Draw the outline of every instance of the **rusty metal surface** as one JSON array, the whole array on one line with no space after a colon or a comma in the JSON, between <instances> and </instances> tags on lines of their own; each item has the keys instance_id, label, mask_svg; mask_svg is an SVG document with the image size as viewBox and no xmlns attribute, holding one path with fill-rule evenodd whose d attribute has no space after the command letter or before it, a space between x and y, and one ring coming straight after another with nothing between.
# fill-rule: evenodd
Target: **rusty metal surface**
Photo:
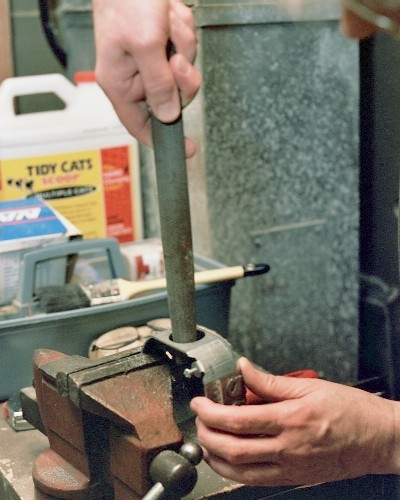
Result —
<instances>
[{"instance_id":1,"label":"rusty metal surface","mask_svg":"<svg viewBox=\"0 0 400 500\"><path fill-rule=\"evenodd\" d=\"M173 410L171 390L171 382L168 368L164 366L153 366L139 371L100 381L89 386L82 387L82 391L85 395L86 407L90 407L89 401L93 402L93 411L100 407L104 408L103 415L125 427L131 428L144 448L154 448L181 441L181 435L173 419Z\"/></svg>"},{"instance_id":2,"label":"rusty metal surface","mask_svg":"<svg viewBox=\"0 0 400 500\"><path fill-rule=\"evenodd\" d=\"M47 357L44 361L38 360L37 364L40 364L47 379L57 386L60 395L69 396L72 400L76 399L76 403L79 407L79 398L74 393L74 389L79 390L80 386L100 379L124 373L142 366L144 364L152 361L149 359L143 359L140 355L140 349L132 349L109 356L105 358L91 360L82 356L61 356L52 360ZM43 357L45 353L50 353L55 351L45 351L39 351ZM71 383L75 377L78 377L77 383Z\"/></svg>"},{"instance_id":3,"label":"rusty metal surface","mask_svg":"<svg viewBox=\"0 0 400 500\"><path fill-rule=\"evenodd\" d=\"M49 495L57 496L64 499L83 500L87 500L90 487L89 481L89 477L78 470L69 462L65 460L58 454L49 448L41 453L35 461L33 467L32 474L35 484L40 490Z\"/></svg>"},{"instance_id":4,"label":"rusty metal surface","mask_svg":"<svg viewBox=\"0 0 400 500\"><path fill-rule=\"evenodd\" d=\"M150 486L148 469L151 461L160 450L178 447L182 442L182 435L174 419L171 376L168 366L151 356L136 352L125 352L91 362L78 356L67 357L58 352L42 351L36 353L34 370L38 404L51 448L38 456L33 471L33 480L38 489L47 494L72 500L114 498L113 485L115 478L132 492L132 499L137 495L144 495Z\"/></svg>"},{"instance_id":5,"label":"rusty metal surface","mask_svg":"<svg viewBox=\"0 0 400 500\"><path fill-rule=\"evenodd\" d=\"M35 355L35 385L37 389L39 406L45 421L45 428L50 444L50 450L40 455L35 463L33 479L37 487L44 493L71 499L111 497L116 500L143 496L150 489L149 470L151 462L158 453L164 450L178 450L183 441L183 436L178 424L191 425L185 414L182 420L176 419L176 407L188 402L173 399L172 378L177 375L166 358L133 350L92 361L78 356L67 357L58 352L41 351Z\"/></svg>"},{"instance_id":6,"label":"rusty metal surface","mask_svg":"<svg viewBox=\"0 0 400 500\"><path fill-rule=\"evenodd\" d=\"M129 488L122 482L117 479L114 482L114 490L115 500L141 500L142 496L134 492Z\"/></svg>"},{"instance_id":7,"label":"rusty metal surface","mask_svg":"<svg viewBox=\"0 0 400 500\"><path fill-rule=\"evenodd\" d=\"M73 371L68 373L68 377L65 377L65 389L67 388L69 398L78 406L90 411L93 411L85 402L85 388L90 386L103 380L109 380L114 378L162 364L162 361L151 356L144 355L135 349L134 351L126 351L126 353L119 353L115 355L100 359L96 364L86 369Z\"/></svg>"},{"instance_id":8,"label":"rusty metal surface","mask_svg":"<svg viewBox=\"0 0 400 500\"><path fill-rule=\"evenodd\" d=\"M104 407L109 417L119 427L113 427L110 438L110 452L112 473L133 490L142 495L146 492L150 485L148 478L148 470L151 460L157 452L167 448L176 447L182 442L182 435L174 421L171 383L169 371L166 366L152 366L144 369L101 381L90 386L82 388L82 392L95 404Z\"/></svg>"},{"instance_id":9,"label":"rusty metal surface","mask_svg":"<svg viewBox=\"0 0 400 500\"><path fill-rule=\"evenodd\" d=\"M51 448L40 453L33 464L32 473L33 482L38 489L45 494L60 498L75 500L110 498L110 485L104 453L101 452L102 439L96 441L101 445L97 445L90 430L90 424L93 417L84 413L67 398L60 396L54 384L55 380L41 367L53 363L65 363L69 357L55 351L44 350L35 352L34 365L34 379L38 405L46 434ZM96 464L93 461L93 453L95 453Z\"/></svg>"}]
</instances>

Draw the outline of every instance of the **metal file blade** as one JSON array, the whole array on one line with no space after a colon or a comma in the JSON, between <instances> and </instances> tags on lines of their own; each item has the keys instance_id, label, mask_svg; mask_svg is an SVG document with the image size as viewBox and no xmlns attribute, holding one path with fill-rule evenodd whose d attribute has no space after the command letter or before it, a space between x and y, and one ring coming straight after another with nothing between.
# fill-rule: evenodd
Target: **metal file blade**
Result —
<instances>
[{"instance_id":1,"label":"metal file blade","mask_svg":"<svg viewBox=\"0 0 400 500\"><path fill-rule=\"evenodd\" d=\"M157 183L162 244L164 255L169 313L171 318L173 340L180 343L193 342L197 340L196 327L196 313L193 252L189 199L186 164L184 134L182 116L172 123L165 124L152 115L152 131Z\"/></svg>"}]
</instances>

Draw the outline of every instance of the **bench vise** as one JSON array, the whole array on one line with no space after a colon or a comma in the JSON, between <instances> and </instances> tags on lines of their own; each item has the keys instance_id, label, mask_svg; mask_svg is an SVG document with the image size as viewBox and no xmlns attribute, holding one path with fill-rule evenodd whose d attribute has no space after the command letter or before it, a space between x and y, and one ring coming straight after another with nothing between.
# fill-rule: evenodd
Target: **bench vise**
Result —
<instances>
[{"instance_id":1,"label":"bench vise","mask_svg":"<svg viewBox=\"0 0 400 500\"><path fill-rule=\"evenodd\" d=\"M192 397L204 394L216 401L227 404L240 404L244 402L244 388L241 375L237 367L237 357L228 342L213 331L200 327L198 331L198 341L187 343L173 343L171 331L163 331L148 339L143 347L94 360L79 356L67 356L56 351L37 350L34 357L34 384L37 403L22 390L21 399L25 418L48 436L50 447L38 456L33 467L33 479L40 499L49 497L76 500L139 500L159 485L160 494L144 498L179 498L190 493L197 481L196 465L201 461L201 450L198 445L185 443L186 439L195 439L193 417L188 406Z\"/></svg>"}]
</instances>

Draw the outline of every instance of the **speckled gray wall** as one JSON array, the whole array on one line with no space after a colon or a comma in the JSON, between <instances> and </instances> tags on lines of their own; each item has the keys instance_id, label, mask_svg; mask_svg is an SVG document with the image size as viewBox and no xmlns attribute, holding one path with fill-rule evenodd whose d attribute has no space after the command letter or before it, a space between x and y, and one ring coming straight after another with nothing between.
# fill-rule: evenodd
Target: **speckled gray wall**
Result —
<instances>
[{"instance_id":1,"label":"speckled gray wall","mask_svg":"<svg viewBox=\"0 0 400 500\"><path fill-rule=\"evenodd\" d=\"M342 381L355 380L357 369L358 324L358 224L359 220L358 167L358 45L341 37L336 20L329 14L328 19L295 22L264 22L259 24L203 25L201 34L204 112L204 156L212 256L228 264L252 260L268 262L272 267L269 275L238 282L233 290L230 339L236 348L264 367L278 373L309 367L322 371L328 378Z\"/></svg>"}]
</instances>

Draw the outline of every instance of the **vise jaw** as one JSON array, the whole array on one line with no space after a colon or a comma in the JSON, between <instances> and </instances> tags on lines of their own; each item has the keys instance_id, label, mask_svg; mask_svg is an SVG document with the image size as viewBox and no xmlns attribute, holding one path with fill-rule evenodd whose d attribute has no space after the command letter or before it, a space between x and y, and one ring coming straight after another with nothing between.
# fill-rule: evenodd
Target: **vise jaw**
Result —
<instances>
[{"instance_id":1,"label":"vise jaw","mask_svg":"<svg viewBox=\"0 0 400 500\"><path fill-rule=\"evenodd\" d=\"M34 382L39 410L50 447L38 456L33 466L33 479L37 490L53 497L77 500L105 499L124 500L139 500L151 486L148 473L151 461L157 453L165 449L179 449L184 437L174 421L170 374L168 367L161 360L136 350L128 351L94 361L78 356L68 356L54 351L38 350L34 357Z\"/></svg>"}]
</instances>

